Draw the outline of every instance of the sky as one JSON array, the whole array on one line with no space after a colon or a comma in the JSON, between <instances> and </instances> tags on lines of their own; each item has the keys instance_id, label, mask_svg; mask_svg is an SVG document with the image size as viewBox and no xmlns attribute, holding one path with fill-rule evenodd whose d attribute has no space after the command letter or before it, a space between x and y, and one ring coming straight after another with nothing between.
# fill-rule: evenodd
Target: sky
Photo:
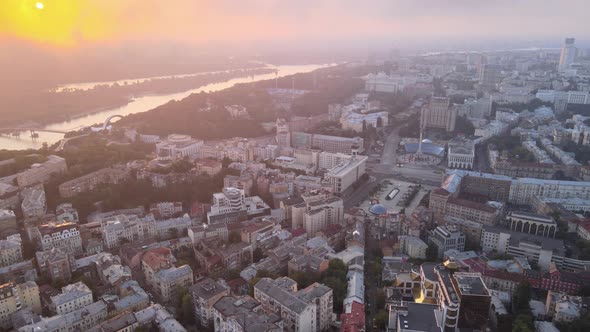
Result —
<instances>
[{"instance_id":1,"label":"sky","mask_svg":"<svg viewBox=\"0 0 590 332\"><path fill-rule=\"evenodd\" d=\"M362 0L101 0L0 0L0 39L25 41L53 48L78 49L95 45L118 45L130 42L150 43L173 42L194 45L213 43L241 44L274 42L319 44L333 42L373 40L408 42L414 40L437 41L445 40L550 39L562 40L566 35L585 39L590 29L590 0Z\"/></svg>"}]
</instances>

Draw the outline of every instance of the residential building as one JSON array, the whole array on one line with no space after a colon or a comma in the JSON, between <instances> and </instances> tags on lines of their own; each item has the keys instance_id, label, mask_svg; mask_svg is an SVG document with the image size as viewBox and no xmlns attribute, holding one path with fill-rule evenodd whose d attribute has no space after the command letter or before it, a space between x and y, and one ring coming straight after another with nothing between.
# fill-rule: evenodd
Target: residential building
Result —
<instances>
[{"instance_id":1,"label":"residential building","mask_svg":"<svg viewBox=\"0 0 590 332\"><path fill-rule=\"evenodd\" d=\"M17 219L15 214L13 210L6 210L0 208L0 236L5 237L14 234L18 233L17 223ZM1 198L1 193L0 196Z\"/></svg>"},{"instance_id":2,"label":"residential building","mask_svg":"<svg viewBox=\"0 0 590 332\"><path fill-rule=\"evenodd\" d=\"M168 302L175 298L177 288L182 287L190 287L193 283L193 270L186 264L176 268L174 264L176 261L170 250L171 249L161 247L149 250L142 256L142 270L144 274L146 282L155 292L160 300L164 302Z\"/></svg>"},{"instance_id":3,"label":"residential building","mask_svg":"<svg viewBox=\"0 0 590 332\"><path fill-rule=\"evenodd\" d=\"M211 225L205 224L198 226L193 226L188 229L188 235L191 240L194 245L203 239L214 237L218 237L223 240L227 242L229 234L227 225L222 223L212 224Z\"/></svg>"},{"instance_id":4,"label":"residential building","mask_svg":"<svg viewBox=\"0 0 590 332\"><path fill-rule=\"evenodd\" d=\"M552 318L554 322L569 322L580 317L582 309L584 305L582 297L569 295L553 291L548 291L545 305L547 317Z\"/></svg>"},{"instance_id":5,"label":"residential building","mask_svg":"<svg viewBox=\"0 0 590 332\"><path fill-rule=\"evenodd\" d=\"M369 157L363 156L357 156L328 170L325 177L330 184L334 193L341 193L345 191L361 178L365 173L366 163Z\"/></svg>"},{"instance_id":6,"label":"residential building","mask_svg":"<svg viewBox=\"0 0 590 332\"><path fill-rule=\"evenodd\" d=\"M279 332L284 331L283 320L275 314L267 314L263 312L260 303L248 296L238 297L228 296L224 296L215 303L212 310L215 332L235 331L236 332Z\"/></svg>"},{"instance_id":7,"label":"residential building","mask_svg":"<svg viewBox=\"0 0 590 332\"><path fill-rule=\"evenodd\" d=\"M32 218L37 218L41 217L46 214L47 206L46 197L44 189L42 185L38 185L31 187L25 188L21 193L22 200L21 207L22 212L25 219Z\"/></svg>"},{"instance_id":8,"label":"residential building","mask_svg":"<svg viewBox=\"0 0 590 332\"><path fill-rule=\"evenodd\" d=\"M437 318L438 306L433 304L419 303L407 303L407 307L404 309L398 310L395 319L396 331L401 332L438 332L443 330L440 320Z\"/></svg>"},{"instance_id":9,"label":"residential building","mask_svg":"<svg viewBox=\"0 0 590 332\"><path fill-rule=\"evenodd\" d=\"M125 167L110 167L101 169L63 183L58 186L59 193L61 197L68 198L78 195L78 194L95 190L99 186L105 184L117 184L123 182L128 179L130 174Z\"/></svg>"},{"instance_id":10,"label":"residential building","mask_svg":"<svg viewBox=\"0 0 590 332\"><path fill-rule=\"evenodd\" d=\"M25 308L30 308L34 313L39 314L41 313L41 305L39 293L39 289L36 283L32 281L29 281L22 284L15 284L14 282L10 282L0 285L0 327L4 329L9 330L12 326L11 316L20 309Z\"/></svg>"},{"instance_id":11,"label":"residential building","mask_svg":"<svg viewBox=\"0 0 590 332\"><path fill-rule=\"evenodd\" d=\"M51 306L54 312L59 315L64 315L89 305L93 303L93 293L87 285L80 281L79 282L62 287L62 292L59 294L51 297Z\"/></svg>"},{"instance_id":12,"label":"residential building","mask_svg":"<svg viewBox=\"0 0 590 332\"><path fill-rule=\"evenodd\" d=\"M410 236L400 236L399 239L400 243L400 247L404 253L413 258L422 259L426 259L426 252L428 245L418 237Z\"/></svg>"},{"instance_id":13,"label":"residential building","mask_svg":"<svg viewBox=\"0 0 590 332\"><path fill-rule=\"evenodd\" d=\"M360 137L349 138L337 136L324 135L318 134L312 134L301 132L292 132L292 144L294 148L300 148L315 149L335 153L342 153L354 155L364 152L364 140Z\"/></svg>"},{"instance_id":14,"label":"residential building","mask_svg":"<svg viewBox=\"0 0 590 332\"><path fill-rule=\"evenodd\" d=\"M575 38L566 38L563 46L561 50L559 64L558 68L560 71L564 71L569 68L570 65L575 62L577 53L577 49L575 46Z\"/></svg>"},{"instance_id":15,"label":"residential building","mask_svg":"<svg viewBox=\"0 0 590 332\"><path fill-rule=\"evenodd\" d=\"M73 256L65 252L58 248L53 248L46 251L40 251L36 253L36 260L41 273L48 276L53 281L67 281L71 280L72 270L71 266L73 261Z\"/></svg>"},{"instance_id":16,"label":"residential building","mask_svg":"<svg viewBox=\"0 0 590 332\"><path fill-rule=\"evenodd\" d=\"M194 311L196 321L203 327L211 326L213 321L213 305L223 297L230 295L230 289L223 284L215 281L209 278L205 278L191 287L189 291L191 295Z\"/></svg>"},{"instance_id":17,"label":"residential building","mask_svg":"<svg viewBox=\"0 0 590 332\"><path fill-rule=\"evenodd\" d=\"M502 77L501 76L501 66L494 64L485 64L481 67L480 74L480 78L479 83L482 88L488 90L496 90L498 85L501 81Z\"/></svg>"},{"instance_id":18,"label":"residential building","mask_svg":"<svg viewBox=\"0 0 590 332\"><path fill-rule=\"evenodd\" d=\"M254 296L261 304L266 313L273 313L280 316L283 320L284 327L285 331L321 331L331 325L332 315L331 309L332 297L332 290L326 286L314 284L303 290L297 292L297 283L293 280L285 277L274 280L267 278L262 278L254 287Z\"/></svg>"},{"instance_id":19,"label":"residential building","mask_svg":"<svg viewBox=\"0 0 590 332\"><path fill-rule=\"evenodd\" d=\"M451 107L449 98L443 97L432 97L428 106L422 109L421 116L421 128L438 128L446 130L448 132L454 132L457 112L456 107Z\"/></svg>"},{"instance_id":20,"label":"residential building","mask_svg":"<svg viewBox=\"0 0 590 332\"><path fill-rule=\"evenodd\" d=\"M59 204L56 208L56 223L66 223L64 222L78 223L79 221L79 216L78 212L73 206L71 203L61 203L63 204Z\"/></svg>"},{"instance_id":21,"label":"residential building","mask_svg":"<svg viewBox=\"0 0 590 332\"><path fill-rule=\"evenodd\" d=\"M150 213L152 213L156 219L160 219L171 218L182 214L183 210L182 202L157 202L159 203L154 203L150 205Z\"/></svg>"},{"instance_id":22,"label":"residential building","mask_svg":"<svg viewBox=\"0 0 590 332\"><path fill-rule=\"evenodd\" d=\"M439 226L434 230L432 232L429 238L429 242L433 243L437 248L438 258L442 258L445 251L454 249L460 252L464 250L466 237L456 226L452 225L442 225L444 226Z\"/></svg>"},{"instance_id":23,"label":"residential building","mask_svg":"<svg viewBox=\"0 0 590 332\"><path fill-rule=\"evenodd\" d=\"M37 240L36 241L39 248L44 251L54 248L58 248L64 252L74 256L83 254L82 241L78 225L74 223L64 223L60 224L48 223L44 224L32 229L33 238Z\"/></svg>"},{"instance_id":24,"label":"residential building","mask_svg":"<svg viewBox=\"0 0 590 332\"><path fill-rule=\"evenodd\" d=\"M19 187L27 187L35 184L44 183L48 181L53 175L60 174L67 170L67 166L66 161L64 158L54 155L49 155L46 162L31 165L31 168L22 172L17 175L17 183Z\"/></svg>"},{"instance_id":25,"label":"residential building","mask_svg":"<svg viewBox=\"0 0 590 332\"><path fill-rule=\"evenodd\" d=\"M220 193L215 193L213 197L211 209L207 216L209 224L222 223L233 223L246 220L253 217L265 215L270 213L270 208L259 196L254 196L246 197L243 189L227 187Z\"/></svg>"},{"instance_id":26,"label":"residential building","mask_svg":"<svg viewBox=\"0 0 590 332\"><path fill-rule=\"evenodd\" d=\"M156 231L155 226L156 222L152 215L148 215L144 218L140 218L135 215L115 215L104 220L101 224L101 231L103 240L106 247L110 249L118 247L124 242L130 242L141 241L153 237Z\"/></svg>"},{"instance_id":27,"label":"residential building","mask_svg":"<svg viewBox=\"0 0 590 332\"><path fill-rule=\"evenodd\" d=\"M82 331L89 330L103 321L107 318L107 305L104 301L100 300L89 305L64 315L57 315L47 318L42 318L39 322L24 326L16 330L19 332L29 332L46 331L50 332L65 331Z\"/></svg>"},{"instance_id":28,"label":"residential building","mask_svg":"<svg viewBox=\"0 0 590 332\"><path fill-rule=\"evenodd\" d=\"M194 162L198 173L201 174L206 174L210 176L213 176L217 174L221 171L222 167L222 163L221 162L214 159L200 159Z\"/></svg>"},{"instance_id":29,"label":"residential building","mask_svg":"<svg viewBox=\"0 0 590 332\"><path fill-rule=\"evenodd\" d=\"M5 267L23 261L22 246L22 241L19 233L9 236L4 240L0 240L0 267Z\"/></svg>"}]
</instances>

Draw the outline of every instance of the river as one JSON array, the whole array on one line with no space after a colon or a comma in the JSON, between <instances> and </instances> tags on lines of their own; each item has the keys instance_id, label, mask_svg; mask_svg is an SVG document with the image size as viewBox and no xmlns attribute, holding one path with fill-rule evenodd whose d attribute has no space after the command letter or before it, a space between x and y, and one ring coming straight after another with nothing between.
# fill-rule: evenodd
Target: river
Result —
<instances>
[{"instance_id":1,"label":"river","mask_svg":"<svg viewBox=\"0 0 590 332\"><path fill-rule=\"evenodd\" d=\"M282 66L270 67L278 69L278 73L261 74L248 77L241 77L232 79L222 82L209 84L183 92L158 95L149 95L138 97L126 105L82 116L66 121L50 124L43 127L43 129L67 132L103 122L111 115L119 115L124 116L135 113L145 112L164 104L172 100L180 100L194 93L219 91L233 86L240 83L248 83L296 74L309 72L330 65L284 65ZM20 138L13 137L8 135L0 136L0 149L16 150L35 149L41 148L44 142L51 145L57 142L63 138L63 134L47 132L37 132L39 137L32 139L29 132L21 132ZM80 88L85 89L89 88L88 83L82 83L68 85L67 88ZM95 85L100 84L111 83L112 82L96 82Z\"/></svg>"}]
</instances>

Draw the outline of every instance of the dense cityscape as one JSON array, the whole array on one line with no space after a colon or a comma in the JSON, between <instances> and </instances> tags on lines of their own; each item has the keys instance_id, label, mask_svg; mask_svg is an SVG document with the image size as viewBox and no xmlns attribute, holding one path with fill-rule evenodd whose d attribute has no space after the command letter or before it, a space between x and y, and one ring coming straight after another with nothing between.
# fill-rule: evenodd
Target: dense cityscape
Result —
<instances>
[{"instance_id":1,"label":"dense cityscape","mask_svg":"<svg viewBox=\"0 0 590 332\"><path fill-rule=\"evenodd\" d=\"M55 85L3 102L0 112L0 331L99 332L324 332L449 332L454 331L575 332L590 331L590 49L570 35L552 42L560 48L539 47L492 50L417 52L395 47L361 56L321 56L296 67L276 64L260 55L228 57L205 64L169 63L167 75L141 79ZM50 126L59 121L77 124L69 130ZM32 2L36 14L49 9L41 2ZM180 75L181 70L193 70L194 74Z\"/></svg>"}]
</instances>

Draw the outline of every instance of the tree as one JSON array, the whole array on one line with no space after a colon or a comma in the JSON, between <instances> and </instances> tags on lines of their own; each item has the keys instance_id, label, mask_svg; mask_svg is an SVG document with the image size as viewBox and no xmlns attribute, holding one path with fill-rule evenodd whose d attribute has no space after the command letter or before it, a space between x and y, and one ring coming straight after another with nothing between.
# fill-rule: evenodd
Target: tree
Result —
<instances>
[{"instance_id":1,"label":"tree","mask_svg":"<svg viewBox=\"0 0 590 332\"><path fill-rule=\"evenodd\" d=\"M237 243L241 242L241 236L239 232L235 231L231 231L229 234L228 238L230 243Z\"/></svg>"},{"instance_id":2,"label":"tree","mask_svg":"<svg viewBox=\"0 0 590 332\"><path fill-rule=\"evenodd\" d=\"M253 262L256 263L257 263L264 258L265 258L265 256L261 248L259 247L257 247L253 252Z\"/></svg>"},{"instance_id":3,"label":"tree","mask_svg":"<svg viewBox=\"0 0 590 332\"><path fill-rule=\"evenodd\" d=\"M533 319L531 315L521 314L516 317L516 318L513 325L512 331L515 332L531 332L535 331L533 321Z\"/></svg>"},{"instance_id":4,"label":"tree","mask_svg":"<svg viewBox=\"0 0 590 332\"><path fill-rule=\"evenodd\" d=\"M374 320L375 324L379 330L384 330L386 327L388 323L389 317L388 312L382 309L375 315Z\"/></svg>"},{"instance_id":5,"label":"tree","mask_svg":"<svg viewBox=\"0 0 590 332\"><path fill-rule=\"evenodd\" d=\"M530 307L529 303L532 296L532 292L530 284L526 281L519 283L513 297L513 312L518 313L530 313Z\"/></svg>"},{"instance_id":6,"label":"tree","mask_svg":"<svg viewBox=\"0 0 590 332\"><path fill-rule=\"evenodd\" d=\"M181 323L182 321L183 325L187 325L194 324L195 320L193 319L195 318L193 314L193 305L191 297L187 292L182 298L181 306L182 318Z\"/></svg>"}]
</instances>

